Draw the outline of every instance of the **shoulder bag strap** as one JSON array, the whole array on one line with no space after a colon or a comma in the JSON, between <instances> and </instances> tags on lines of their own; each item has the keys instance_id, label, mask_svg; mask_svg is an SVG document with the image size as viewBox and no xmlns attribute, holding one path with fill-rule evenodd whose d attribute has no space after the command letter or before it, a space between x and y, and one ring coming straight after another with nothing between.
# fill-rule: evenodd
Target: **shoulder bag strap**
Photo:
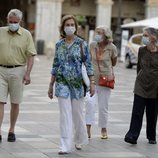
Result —
<instances>
[{"instance_id":1,"label":"shoulder bag strap","mask_svg":"<svg viewBox=\"0 0 158 158\"><path fill-rule=\"evenodd\" d=\"M80 49L81 61L84 62L84 57L82 44L84 43L82 41L80 44Z\"/></svg>"},{"instance_id":2,"label":"shoulder bag strap","mask_svg":"<svg viewBox=\"0 0 158 158\"><path fill-rule=\"evenodd\" d=\"M99 62L97 55L97 48L96 50L96 59L98 66L99 72L101 72ZM113 68L112 66L112 75L114 75Z\"/></svg>"},{"instance_id":3,"label":"shoulder bag strap","mask_svg":"<svg viewBox=\"0 0 158 158\"><path fill-rule=\"evenodd\" d=\"M96 52L96 59L98 66L99 72L101 72L99 62L97 55L97 48L95 48Z\"/></svg>"}]
</instances>

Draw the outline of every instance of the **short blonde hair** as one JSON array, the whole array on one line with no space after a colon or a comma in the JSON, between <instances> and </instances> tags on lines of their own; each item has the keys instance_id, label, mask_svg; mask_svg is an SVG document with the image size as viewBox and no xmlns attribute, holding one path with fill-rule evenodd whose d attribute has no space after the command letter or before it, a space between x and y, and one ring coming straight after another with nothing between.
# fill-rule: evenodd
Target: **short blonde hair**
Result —
<instances>
[{"instance_id":1,"label":"short blonde hair","mask_svg":"<svg viewBox=\"0 0 158 158\"><path fill-rule=\"evenodd\" d=\"M112 31L105 25L99 25L101 26L97 26L96 29L98 29L103 30L105 37L111 42L113 42Z\"/></svg>"}]
</instances>

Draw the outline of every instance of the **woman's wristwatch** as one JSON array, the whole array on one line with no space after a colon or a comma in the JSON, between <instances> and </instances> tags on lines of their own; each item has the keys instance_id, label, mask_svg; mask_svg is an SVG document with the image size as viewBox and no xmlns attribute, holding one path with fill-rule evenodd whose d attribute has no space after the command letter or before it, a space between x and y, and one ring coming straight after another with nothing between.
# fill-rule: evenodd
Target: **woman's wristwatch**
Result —
<instances>
[{"instance_id":1,"label":"woman's wristwatch","mask_svg":"<svg viewBox=\"0 0 158 158\"><path fill-rule=\"evenodd\" d=\"M90 84L96 84L95 80L90 80Z\"/></svg>"}]
</instances>

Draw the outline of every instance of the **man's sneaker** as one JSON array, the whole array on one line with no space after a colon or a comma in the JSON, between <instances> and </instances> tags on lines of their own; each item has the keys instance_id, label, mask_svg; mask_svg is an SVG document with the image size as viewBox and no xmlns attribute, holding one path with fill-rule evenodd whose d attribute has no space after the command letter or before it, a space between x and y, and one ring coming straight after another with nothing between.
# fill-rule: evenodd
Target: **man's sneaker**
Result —
<instances>
[{"instance_id":1,"label":"man's sneaker","mask_svg":"<svg viewBox=\"0 0 158 158\"><path fill-rule=\"evenodd\" d=\"M15 142L16 140L15 134L11 132L9 132L8 135L8 142Z\"/></svg>"}]
</instances>

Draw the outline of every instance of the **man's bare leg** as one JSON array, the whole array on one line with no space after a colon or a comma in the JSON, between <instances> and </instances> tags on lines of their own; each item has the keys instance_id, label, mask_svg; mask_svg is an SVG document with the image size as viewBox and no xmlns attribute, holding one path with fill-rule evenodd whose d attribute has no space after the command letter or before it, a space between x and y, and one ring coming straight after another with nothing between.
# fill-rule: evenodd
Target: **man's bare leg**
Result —
<instances>
[{"instance_id":1,"label":"man's bare leg","mask_svg":"<svg viewBox=\"0 0 158 158\"><path fill-rule=\"evenodd\" d=\"M3 123L4 111L4 103L0 102L0 143L2 140L1 131L2 121Z\"/></svg>"},{"instance_id":2,"label":"man's bare leg","mask_svg":"<svg viewBox=\"0 0 158 158\"><path fill-rule=\"evenodd\" d=\"M11 107L10 116L10 127L9 132L15 133L14 132L16 123L19 113L19 104L17 104L11 103Z\"/></svg>"}]
</instances>

